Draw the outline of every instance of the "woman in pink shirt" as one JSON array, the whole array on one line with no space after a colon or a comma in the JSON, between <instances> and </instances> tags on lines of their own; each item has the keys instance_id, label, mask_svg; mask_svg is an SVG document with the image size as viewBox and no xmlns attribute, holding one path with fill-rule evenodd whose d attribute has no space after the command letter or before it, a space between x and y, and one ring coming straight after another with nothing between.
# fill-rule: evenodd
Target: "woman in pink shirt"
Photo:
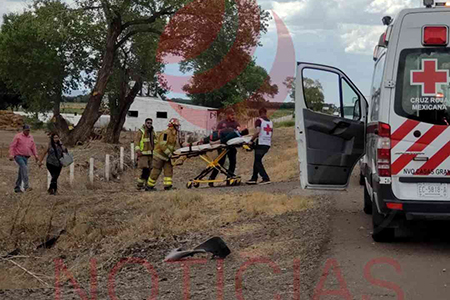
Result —
<instances>
[{"instance_id":1,"label":"woman in pink shirt","mask_svg":"<svg viewBox=\"0 0 450 300\"><path fill-rule=\"evenodd\" d=\"M35 157L37 163L38 161L38 155L33 137L30 134L30 128L28 125L24 125L21 133L16 134L13 141L10 146L9 151L10 157L10 161L15 160L19 167L18 177L16 183L14 191L18 193L22 192L21 187L23 181L24 191L31 190L29 186L28 169L28 160L31 156Z\"/></svg>"}]
</instances>

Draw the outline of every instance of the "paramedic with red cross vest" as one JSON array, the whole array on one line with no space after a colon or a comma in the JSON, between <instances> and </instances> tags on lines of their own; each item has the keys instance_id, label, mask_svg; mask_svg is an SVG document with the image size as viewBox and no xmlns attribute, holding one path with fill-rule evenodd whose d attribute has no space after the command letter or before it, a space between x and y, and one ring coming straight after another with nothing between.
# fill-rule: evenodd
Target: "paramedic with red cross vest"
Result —
<instances>
[{"instance_id":1,"label":"paramedic with red cross vest","mask_svg":"<svg viewBox=\"0 0 450 300\"><path fill-rule=\"evenodd\" d=\"M270 149L273 133L273 124L267 116L267 110L264 108L259 108L259 117L255 123L256 133L252 136L251 140L252 144L257 139L254 149L255 154L253 170L253 175L251 179L246 183L252 185L257 184L258 175L261 175L262 179L261 184L270 184L270 179L264 167L262 160L265 155Z\"/></svg>"}]
</instances>

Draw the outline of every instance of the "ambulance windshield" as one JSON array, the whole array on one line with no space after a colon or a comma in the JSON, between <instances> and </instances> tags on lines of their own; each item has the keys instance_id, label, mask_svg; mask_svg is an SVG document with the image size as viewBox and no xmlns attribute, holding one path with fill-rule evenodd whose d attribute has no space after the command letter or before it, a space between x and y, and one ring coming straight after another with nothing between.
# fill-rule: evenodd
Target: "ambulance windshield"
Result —
<instances>
[{"instance_id":1,"label":"ambulance windshield","mask_svg":"<svg viewBox=\"0 0 450 300\"><path fill-rule=\"evenodd\" d=\"M400 56L400 61L396 87L397 86L395 98L395 111L398 115L423 122L441 125L450 125L450 54L449 50L445 48L435 49L425 49L411 49L403 50Z\"/></svg>"}]
</instances>

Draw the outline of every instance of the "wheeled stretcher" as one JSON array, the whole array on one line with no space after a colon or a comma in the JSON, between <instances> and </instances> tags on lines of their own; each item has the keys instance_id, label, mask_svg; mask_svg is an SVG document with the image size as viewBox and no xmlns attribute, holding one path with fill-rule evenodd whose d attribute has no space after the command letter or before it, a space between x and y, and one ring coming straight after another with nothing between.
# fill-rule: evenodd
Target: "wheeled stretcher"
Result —
<instances>
[{"instance_id":1,"label":"wheeled stretcher","mask_svg":"<svg viewBox=\"0 0 450 300\"><path fill-rule=\"evenodd\" d=\"M203 160L206 162L207 166L200 174L193 179L189 180L186 185L188 189L193 187L198 188L201 183L218 183L225 182L227 186L233 186L241 184L241 178L232 173L227 169L219 164L219 162L228 152L231 147L243 147L250 151L251 149L248 145L251 139L251 136L244 136L229 140L226 144L205 144L181 148L175 151L172 158L190 158L199 156ZM225 175L227 179L214 179L216 180L203 179L215 169ZM217 150L222 150L220 154L215 159L211 159L208 155L208 152L216 151Z\"/></svg>"}]
</instances>

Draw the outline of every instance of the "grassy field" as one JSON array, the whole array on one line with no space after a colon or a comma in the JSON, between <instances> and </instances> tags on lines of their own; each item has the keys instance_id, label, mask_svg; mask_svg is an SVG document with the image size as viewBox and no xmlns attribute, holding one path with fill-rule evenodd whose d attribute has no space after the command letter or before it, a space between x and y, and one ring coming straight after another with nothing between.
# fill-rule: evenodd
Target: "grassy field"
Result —
<instances>
[{"instance_id":1,"label":"grassy field","mask_svg":"<svg viewBox=\"0 0 450 300\"><path fill-rule=\"evenodd\" d=\"M282 117L289 115L293 115L294 114L294 110L292 109L281 109L277 110L273 113L270 116L271 119L274 119Z\"/></svg>"},{"instance_id":2,"label":"grassy field","mask_svg":"<svg viewBox=\"0 0 450 300\"><path fill-rule=\"evenodd\" d=\"M82 114L86 106L86 103L61 103L61 113L73 113Z\"/></svg>"},{"instance_id":3,"label":"grassy field","mask_svg":"<svg viewBox=\"0 0 450 300\"><path fill-rule=\"evenodd\" d=\"M102 159L105 153L110 153L117 158L118 147L97 142L74 149L76 182L72 189L68 183L68 170L64 168L60 181L60 196L46 195L46 171L37 167L35 163L30 161L31 182L34 190L22 195L13 194L12 190L17 170L16 165L1 157L0 187L0 257L16 249L20 250L20 255L14 262L19 263L21 268L9 261L0 262L0 289L41 287L42 283L29 274L36 274L45 282L53 282L54 271L52 260L56 257L63 257L73 274L82 274L89 267L89 259L95 255L100 269L106 268L138 244L150 240L165 248L170 247L167 241L176 236L188 237L194 234L217 234L228 238L248 234L256 230L269 230L260 225L284 215L308 210L314 207L314 201L309 197L290 196L276 192L277 183L299 179L297 151L293 128L275 129L273 146L265 159L266 168L273 182L274 192L264 192L239 188L204 188L188 190L184 187L187 180L198 173L205 165L198 159L191 159L175 169L174 179L179 190L168 192L141 193L135 189L135 180L139 171L130 169L110 182L104 182ZM253 161L253 153L238 151L238 172L245 179L250 177ZM270 255L281 241L274 243L258 241L256 235L255 245L250 250L265 255ZM36 249L39 245L59 233L62 229L66 230L53 248L44 251ZM87 179L88 161L91 156L96 158L95 186L90 186Z\"/></svg>"},{"instance_id":4,"label":"grassy field","mask_svg":"<svg viewBox=\"0 0 450 300\"><path fill-rule=\"evenodd\" d=\"M289 120L275 123L274 126L275 128L290 127L294 127L295 125L295 120L293 119L294 120Z\"/></svg>"}]
</instances>

